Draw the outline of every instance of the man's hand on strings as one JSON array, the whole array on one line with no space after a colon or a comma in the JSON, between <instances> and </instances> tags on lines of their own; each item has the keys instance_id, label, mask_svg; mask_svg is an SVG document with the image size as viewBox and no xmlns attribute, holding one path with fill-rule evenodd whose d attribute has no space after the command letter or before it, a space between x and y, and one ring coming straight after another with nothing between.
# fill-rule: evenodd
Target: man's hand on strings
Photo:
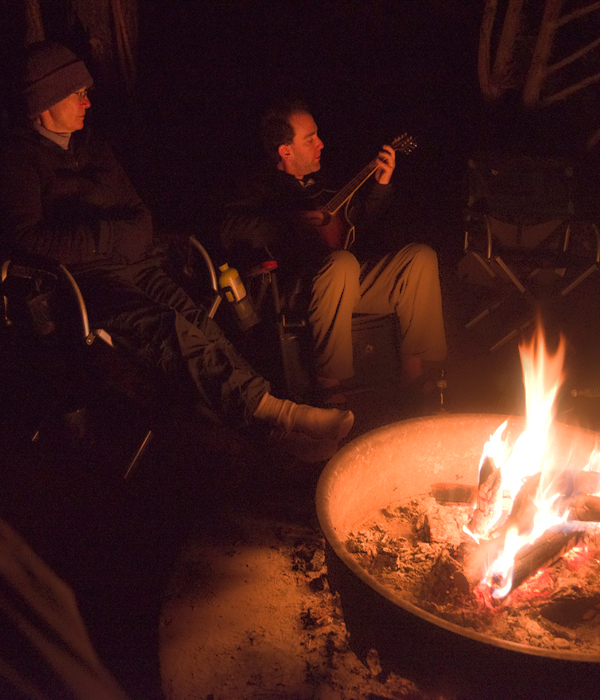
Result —
<instances>
[{"instance_id":1,"label":"man's hand on strings","mask_svg":"<svg viewBox=\"0 0 600 700\"><path fill-rule=\"evenodd\" d=\"M323 211L317 210L312 210L308 211L303 211L299 213L303 222L312 226L319 227L327 224L327 218Z\"/></svg>"},{"instance_id":2,"label":"man's hand on strings","mask_svg":"<svg viewBox=\"0 0 600 700\"><path fill-rule=\"evenodd\" d=\"M377 168L375 172L375 177L378 183L385 185L389 183L393 172L395 168L395 151L390 145L384 145L377 158Z\"/></svg>"}]
</instances>

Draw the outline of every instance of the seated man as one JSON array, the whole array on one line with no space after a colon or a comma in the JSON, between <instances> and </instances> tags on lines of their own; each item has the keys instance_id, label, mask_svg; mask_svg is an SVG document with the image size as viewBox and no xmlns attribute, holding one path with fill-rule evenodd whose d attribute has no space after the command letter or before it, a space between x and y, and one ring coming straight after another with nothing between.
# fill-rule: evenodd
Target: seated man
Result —
<instances>
[{"instance_id":1,"label":"seated man","mask_svg":"<svg viewBox=\"0 0 600 700\"><path fill-rule=\"evenodd\" d=\"M106 143L83 126L90 103L88 91L93 81L85 66L67 47L51 42L41 42L28 47L22 86L26 123L5 137L0 153L0 225L3 229L2 246L9 254L20 253L44 257L67 266L81 287L91 319L135 351L142 359L176 376L183 359L203 402L226 417L244 421L257 420L282 430L289 437L288 444L298 444L292 437L304 436L308 442L317 440L316 454L328 456L351 428L354 416L348 411L328 411L277 399L270 394L268 381L255 373L227 340L213 320L161 269L162 260L153 246L151 216ZM311 455L306 444L299 454Z\"/></svg>"},{"instance_id":2,"label":"seated man","mask_svg":"<svg viewBox=\"0 0 600 700\"><path fill-rule=\"evenodd\" d=\"M272 165L252 182L237 202L231 205L222 230L222 242L234 261L243 266L235 257L251 259L251 249L265 248L277 262L282 275L307 279L310 286L309 317L314 339L318 382L325 391L325 403L344 400L338 385L353 376L351 321L353 313L370 314L397 314L402 335L402 384L415 386L423 373L423 361L440 361L447 355L436 253L426 245L413 243L380 259L360 261L344 247L344 238L336 234L331 222L327 225L318 209L326 203L317 199L324 188L320 173L323 144L317 133L317 126L307 107L302 102L291 102L266 113L262 121L262 140ZM395 166L395 150L385 145L376 160L375 180L369 187L356 220L358 226L374 213L391 192L391 179Z\"/></svg>"}]
</instances>

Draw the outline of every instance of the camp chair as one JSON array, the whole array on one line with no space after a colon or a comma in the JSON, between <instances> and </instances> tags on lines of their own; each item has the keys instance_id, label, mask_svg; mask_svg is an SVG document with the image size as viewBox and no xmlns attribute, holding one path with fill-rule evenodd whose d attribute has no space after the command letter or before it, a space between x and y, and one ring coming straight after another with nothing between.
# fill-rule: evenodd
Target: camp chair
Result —
<instances>
[{"instance_id":1,"label":"camp chair","mask_svg":"<svg viewBox=\"0 0 600 700\"><path fill-rule=\"evenodd\" d=\"M493 315L497 318L501 312L509 327L500 338L490 344L489 350L493 351L517 335L531 323L542 304L551 304L565 297L598 269L600 262L600 235L595 222L577 220L574 209L575 178L573 165L563 159L492 153L483 153L471 157L468 162L465 219L464 255L458 267L459 277L465 282L488 288L491 301L465 324L470 330Z\"/></svg>"},{"instance_id":2,"label":"camp chair","mask_svg":"<svg viewBox=\"0 0 600 700\"><path fill-rule=\"evenodd\" d=\"M312 350L312 338L306 312L300 280L290 280L290 288L282 289L278 277L278 265L276 260L266 260L244 273L244 283L257 313L262 322L258 342L261 365L269 365L262 369L270 381L281 384L278 389L291 399L297 401L314 400L314 372ZM360 383L353 393L372 390L374 384L387 383L400 373L400 330L396 315L356 314L352 320L352 337L355 373ZM194 258L199 256L208 267L212 293L216 297L211 307L211 316L215 313L223 298L222 290L218 288L217 276L209 255L195 237L190 236L187 273L191 274L194 267ZM250 348L247 355L258 354Z\"/></svg>"},{"instance_id":3,"label":"camp chair","mask_svg":"<svg viewBox=\"0 0 600 700\"><path fill-rule=\"evenodd\" d=\"M121 352L115 346L109 333L104 328L91 328L84 298L76 281L65 266L37 259L12 259L5 259L1 266L2 320L3 332L28 340L25 346L31 350L33 341L39 354L53 355L48 361L50 367L59 354L64 355L61 359L61 389L54 391L53 405L34 432L32 442L37 441L47 419L52 419L57 414L76 414L96 398L90 394L92 383L85 381L89 375L81 369L89 353L88 349L98 340L112 352ZM153 429L146 429L144 436L126 466L123 477L126 481L131 477L154 436ZM56 381L56 376L47 378Z\"/></svg>"}]
</instances>

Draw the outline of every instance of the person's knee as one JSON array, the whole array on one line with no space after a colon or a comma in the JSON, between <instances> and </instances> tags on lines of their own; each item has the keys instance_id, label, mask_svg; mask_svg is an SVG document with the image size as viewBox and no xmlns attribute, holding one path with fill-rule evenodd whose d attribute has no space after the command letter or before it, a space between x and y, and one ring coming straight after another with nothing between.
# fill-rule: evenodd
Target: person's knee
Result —
<instances>
[{"instance_id":1,"label":"person's knee","mask_svg":"<svg viewBox=\"0 0 600 700\"><path fill-rule=\"evenodd\" d=\"M331 274L346 278L358 278L360 274L360 264L353 254L346 250L340 250L332 252L328 259L328 267Z\"/></svg>"},{"instance_id":2,"label":"person's knee","mask_svg":"<svg viewBox=\"0 0 600 700\"><path fill-rule=\"evenodd\" d=\"M426 244L413 244L413 259L421 268L437 272L438 268L438 257L436 251Z\"/></svg>"}]
</instances>

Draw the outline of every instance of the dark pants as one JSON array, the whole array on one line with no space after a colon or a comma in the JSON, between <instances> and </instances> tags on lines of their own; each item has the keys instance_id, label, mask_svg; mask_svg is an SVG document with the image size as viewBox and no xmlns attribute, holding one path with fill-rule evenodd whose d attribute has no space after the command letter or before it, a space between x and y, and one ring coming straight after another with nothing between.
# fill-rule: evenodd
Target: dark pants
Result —
<instances>
[{"instance_id":1,"label":"dark pants","mask_svg":"<svg viewBox=\"0 0 600 700\"><path fill-rule=\"evenodd\" d=\"M157 367L176 380L184 376L193 380L204 405L225 417L248 419L254 412L264 393L270 389L268 382L257 374L226 338L219 327L202 306L196 305L183 289L178 285L159 267L150 267L132 281L112 273L101 272L87 273L77 278L87 304L91 322L94 326L100 326L112 335L115 342L123 344L148 366Z\"/></svg>"}]
</instances>

